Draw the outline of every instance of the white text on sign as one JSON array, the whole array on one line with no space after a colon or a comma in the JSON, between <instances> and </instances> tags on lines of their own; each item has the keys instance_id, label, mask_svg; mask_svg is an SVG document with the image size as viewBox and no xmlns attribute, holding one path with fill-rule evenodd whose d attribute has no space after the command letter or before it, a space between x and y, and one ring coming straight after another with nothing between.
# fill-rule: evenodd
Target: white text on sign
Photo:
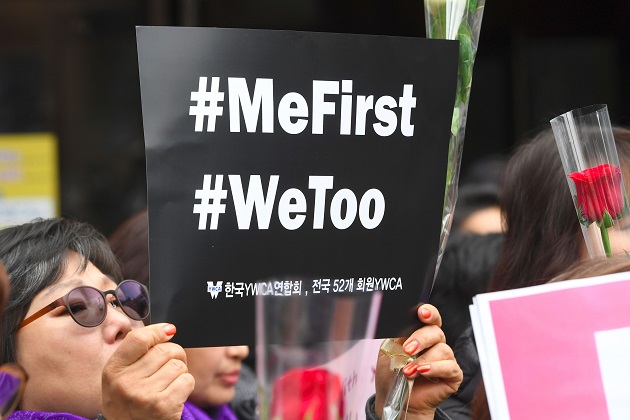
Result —
<instances>
[{"instance_id":1,"label":"white text on sign","mask_svg":"<svg viewBox=\"0 0 630 420\"><path fill-rule=\"evenodd\" d=\"M378 136L385 137L392 135L400 127L400 133L407 138L413 136L414 127L411 121L411 114L416 105L412 84L403 84L402 95L398 97L384 95L377 98L373 95L353 94L353 80L336 81L322 80L313 80L310 105L306 98L298 92L289 92L284 94L278 103L277 121L284 132L295 135L304 132L310 121L312 134L324 134L324 121L327 116L336 116L339 112L339 135L365 135L368 117L372 112L378 121L372 124L372 128ZM237 133L241 132L241 115L245 125L246 133L257 133L260 121L261 133L273 133L275 123L274 88L273 79L263 78L256 79L252 95L245 78L227 77L227 85L230 132ZM205 131L214 133L216 126L216 119L223 116L225 93L221 88L221 77L210 77L210 90L208 90L208 77L199 77L198 90L192 91L190 99L194 104L189 107L189 116L195 116L195 132L202 132L206 121ZM400 108L400 117L395 111ZM351 132L354 119L354 133Z\"/></svg>"},{"instance_id":2,"label":"white text on sign","mask_svg":"<svg viewBox=\"0 0 630 420\"><path fill-rule=\"evenodd\" d=\"M304 224L309 209L306 195L299 189L291 188L284 191L275 206L279 179L279 175L270 176L266 194L263 190L261 175L250 175L247 193L244 192L240 175L228 175L229 185L239 230L249 230L254 208L257 218L257 228L263 230L269 228L272 212L276 209L280 223L286 230L296 230ZM360 224L366 229L373 229L379 226L385 214L385 198L380 190L373 188L366 191L359 198L351 189L343 188L334 193L328 210L329 220L336 229L343 230L349 228L358 217ZM195 199L201 202L193 205L193 213L199 215L198 230L218 230L219 217L227 211L223 200L227 199L228 190L223 187L224 175L213 175L205 174L203 180L202 189L195 190ZM328 190L333 190L334 176L309 176L309 189L314 191L314 203L312 207L313 221L312 229L323 229L326 221L326 199Z\"/></svg>"}]
</instances>

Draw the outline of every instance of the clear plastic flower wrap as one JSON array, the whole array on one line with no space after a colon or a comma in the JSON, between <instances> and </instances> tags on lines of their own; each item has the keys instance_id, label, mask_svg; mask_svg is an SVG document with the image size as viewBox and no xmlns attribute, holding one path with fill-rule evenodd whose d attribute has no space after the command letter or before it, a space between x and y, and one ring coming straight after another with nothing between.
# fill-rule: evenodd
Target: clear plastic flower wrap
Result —
<instances>
[{"instance_id":1,"label":"clear plastic flower wrap","mask_svg":"<svg viewBox=\"0 0 630 420\"><path fill-rule=\"evenodd\" d=\"M567 179L568 184L589 254L593 258L605 256L609 257L614 253L628 254L630 250L630 236L627 231L630 223L627 194L610 121L607 106L599 104L573 110L550 120Z\"/></svg>"},{"instance_id":2,"label":"clear plastic flower wrap","mask_svg":"<svg viewBox=\"0 0 630 420\"><path fill-rule=\"evenodd\" d=\"M369 384L369 377L354 373L364 365L364 356L373 361L374 350L363 352L361 342L374 337L382 298L381 291L370 294L322 294L313 296L262 294L256 295L256 372L259 385L258 418L265 420L339 420L352 417L357 411L357 404L363 409L367 397L357 400L356 396L362 393L362 377ZM264 282L276 282L281 284L295 279L290 276L267 279Z\"/></svg>"},{"instance_id":3,"label":"clear plastic flower wrap","mask_svg":"<svg viewBox=\"0 0 630 420\"><path fill-rule=\"evenodd\" d=\"M425 21L427 38L456 40L460 41L457 87L451 126L447 166L447 172L440 240L434 278L437 274L449 235L457 198L459 175L462 157L469 98L472 84L472 72L478 45L484 8L486 0L424 0ZM389 420L404 418L407 410L405 405L400 403L409 395L413 382L405 377L398 368L388 394L388 398L384 407L384 415Z\"/></svg>"},{"instance_id":4,"label":"clear plastic flower wrap","mask_svg":"<svg viewBox=\"0 0 630 420\"><path fill-rule=\"evenodd\" d=\"M465 132L469 99L472 82L473 67L477 51L485 3L485 0L424 0L426 34L427 38L456 40L460 41L457 88L452 119L448 156L447 171L441 233L438 257L435 273L437 273L448 237L457 199L458 183L463 150Z\"/></svg>"},{"instance_id":5,"label":"clear plastic flower wrap","mask_svg":"<svg viewBox=\"0 0 630 420\"><path fill-rule=\"evenodd\" d=\"M414 381L407 378L401 369L416 358L405 353L401 345L390 339L386 339L381 346L380 351L390 357L390 371L395 372L395 375L386 397L381 420L395 420L401 417L401 413L406 413L410 397L410 394Z\"/></svg>"}]
</instances>

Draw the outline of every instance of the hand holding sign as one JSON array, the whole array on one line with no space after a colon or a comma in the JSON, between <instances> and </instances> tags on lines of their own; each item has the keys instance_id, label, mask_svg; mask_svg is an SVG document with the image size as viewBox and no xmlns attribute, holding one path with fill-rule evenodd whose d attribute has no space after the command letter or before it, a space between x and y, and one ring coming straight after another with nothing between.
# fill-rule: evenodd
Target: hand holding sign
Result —
<instances>
[{"instance_id":1,"label":"hand holding sign","mask_svg":"<svg viewBox=\"0 0 630 420\"><path fill-rule=\"evenodd\" d=\"M414 380L406 412L406 419L433 419L437 406L457 390L463 379L463 372L455 360L452 349L447 344L443 333L440 327L442 322L439 312L433 305L425 304L418 307L418 319L426 325L415 331L406 339L398 340L407 355L417 355L416 359L407 364L402 370L406 377ZM381 352L377 363L375 410L377 417L382 418L385 399L390 388L390 383L393 375L390 369L391 357Z\"/></svg>"}]
</instances>

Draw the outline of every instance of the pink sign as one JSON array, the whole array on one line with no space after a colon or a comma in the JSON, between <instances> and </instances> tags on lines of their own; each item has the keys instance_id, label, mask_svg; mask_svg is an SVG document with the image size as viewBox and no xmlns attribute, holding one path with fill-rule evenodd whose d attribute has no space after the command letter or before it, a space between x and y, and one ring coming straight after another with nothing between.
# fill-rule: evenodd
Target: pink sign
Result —
<instances>
[{"instance_id":1,"label":"pink sign","mask_svg":"<svg viewBox=\"0 0 630 420\"><path fill-rule=\"evenodd\" d=\"M360 420L366 418L365 411L366 402L375 392L375 380L376 366L382 339L366 339L358 342L341 356L326 364L324 367L341 377L343 385L344 405L345 409L344 420Z\"/></svg>"},{"instance_id":2,"label":"pink sign","mask_svg":"<svg viewBox=\"0 0 630 420\"><path fill-rule=\"evenodd\" d=\"M616 361L612 360L622 347L628 349L630 336L623 327L630 327L630 272L617 275L566 282L477 296L471 314L477 310L476 335L484 372L484 381L488 390L493 416L497 418L524 419L542 418L591 419L616 418L613 414L624 410L627 417L629 411L620 406L630 401L630 379L625 376L625 383L613 384L624 377L614 373L630 362L629 352L620 352L626 356Z\"/></svg>"}]
</instances>

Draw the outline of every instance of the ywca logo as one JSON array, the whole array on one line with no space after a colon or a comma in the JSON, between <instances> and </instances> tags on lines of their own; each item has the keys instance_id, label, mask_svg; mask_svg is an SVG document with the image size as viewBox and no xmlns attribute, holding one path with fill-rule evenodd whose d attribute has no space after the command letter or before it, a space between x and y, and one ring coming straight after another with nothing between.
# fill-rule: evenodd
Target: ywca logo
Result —
<instances>
[{"instance_id":1,"label":"ywca logo","mask_svg":"<svg viewBox=\"0 0 630 420\"><path fill-rule=\"evenodd\" d=\"M217 299L218 295L222 290L222 285L223 281L217 281L216 283L208 280L207 285L207 292L211 294L212 299Z\"/></svg>"}]
</instances>

